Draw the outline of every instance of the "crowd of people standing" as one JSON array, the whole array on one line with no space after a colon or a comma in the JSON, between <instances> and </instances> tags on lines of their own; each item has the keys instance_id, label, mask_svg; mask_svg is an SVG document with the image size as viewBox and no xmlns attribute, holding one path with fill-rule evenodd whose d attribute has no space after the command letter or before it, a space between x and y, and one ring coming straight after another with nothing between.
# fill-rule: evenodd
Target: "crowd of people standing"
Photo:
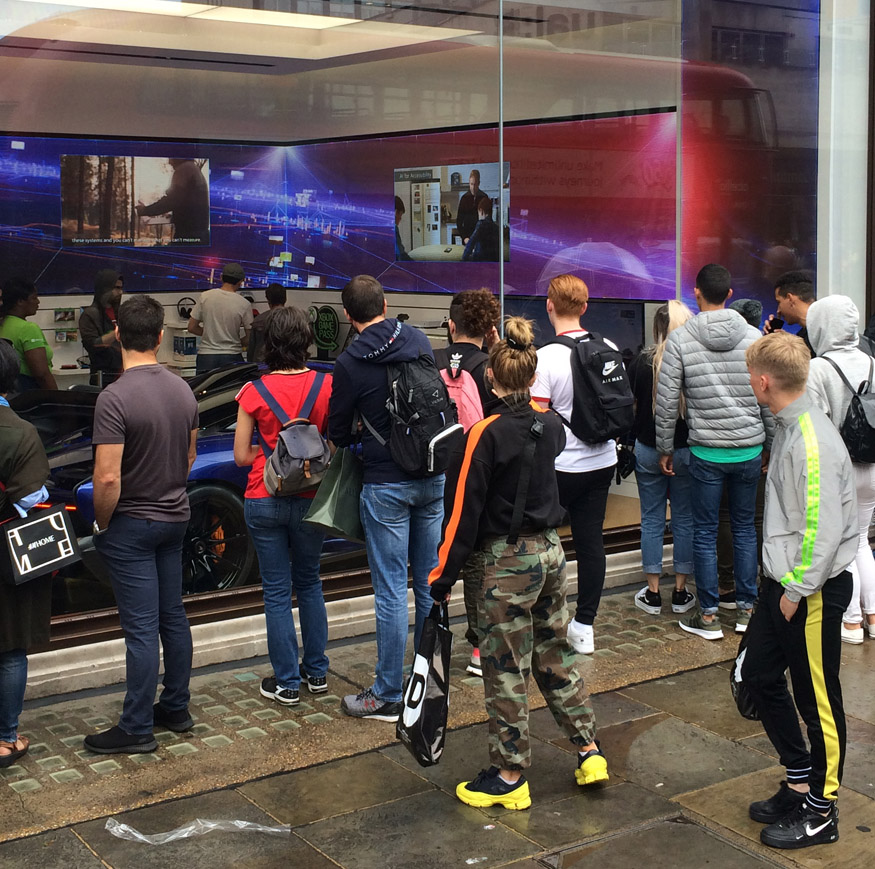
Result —
<instances>
[{"instance_id":1,"label":"crowd of people standing","mask_svg":"<svg viewBox=\"0 0 875 869\"><path fill-rule=\"evenodd\" d=\"M591 654L598 645L597 616L605 580L604 519L617 459L616 440L588 441L571 431L577 384L571 372L576 343L586 339L587 286L572 274L552 279L544 305L556 338L536 349L532 324L518 317L499 324L498 306L488 289L455 295L449 313L450 348L434 354L422 331L388 316L384 290L375 278L362 274L347 282L340 299L356 338L338 357L331 376L306 367L314 332L306 313L278 302L259 318L259 353L269 373L240 389L233 457L249 471L244 512L262 575L269 656L275 673L260 684L263 697L295 706L302 684L315 694L328 689L327 620L318 571L323 534L304 521L313 492L278 499L265 489L264 468L287 417L306 418L337 448L352 449L363 467L360 513L374 593L377 657L373 684L341 700L342 712L357 718L396 722L401 712L408 627L408 575L412 578L416 646L427 614L462 577L472 652L469 670L483 675L492 766L456 790L466 804L522 809L530 805L526 685L532 673L556 719L579 752L575 780L585 786L608 779L607 761L595 738L595 721L574 654ZM646 614L659 614L666 506L670 504L675 556L671 607L684 631L706 640L721 640L718 540L724 497L731 537L736 633L751 634L744 675L789 777L774 798L751 805L751 816L768 823L762 841L783 848L814 815L828 820L804 844L837 838L836 798L844 752L844 722L838 673L838 644L875 636L875 566L867 537L875 501L875 465L850 460L839 433L858 383L873 383L873 359L859 348L857 307L844 295L815 300L812 275L792 272L776 282L777 311L806 329L802 337L791 336L771 317L762 332L747 320L749 305L731 302L731 276L724 267L711 263L695 279L696 316L677 300L661 305L653 319L654 343L628 366L635 406L634 448L642 521L642 569L648 584L633 599ZM187 729L192 640L181 599L181 544L189 514L185 486L196 451L197 403L186 385L156 362L164 327L161 304L140 294L121 304L122 278L108 271L85 312L92 367L105 375L95 414L95 544L109 565L127 647L127 694L119 724L84 741L99 754L155 751L154 726ZM467 432L445 473L411 474L392 455L388 369L424 358L435 359ZM239 360L252 323L251 307L236 294L245 277L239 265L223 269L223 286L203 296L188 325L210 339L198 358L198 371ZM38 302L31 284L2 293L14 357L4 348L1 393L40 377L49 353L25 327ZM29 643L18 628L2 640L3 679L16 687L0 721L0 767L28 750L16 727ZM556 530L567 518L576 555L579 593L573 615L567 609L565 559ZM26 483L15 485L18 468L6 469L4 506L37 492L48 474L35 456ZM797 691L796 704L809 730L810 752L803 743L783 673L789 666ZM764 493L765 547L758 547L758 492ZM155 704L160 638L165 658L164 690ZM296 594L304 649L297 648L291 593ZM28 428L2 417L13 433Z\"/></svg>"}]
</instances>

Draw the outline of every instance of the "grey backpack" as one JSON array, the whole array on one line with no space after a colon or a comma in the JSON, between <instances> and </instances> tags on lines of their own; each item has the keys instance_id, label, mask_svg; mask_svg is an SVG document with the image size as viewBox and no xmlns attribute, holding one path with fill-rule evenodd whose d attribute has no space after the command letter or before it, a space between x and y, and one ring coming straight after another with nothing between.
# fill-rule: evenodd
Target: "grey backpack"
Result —
<instances>
[{"instance_id":1,"label":"grey backpack","mask_svg":"<svg viewBox=\"0 0 875 869\"><path fill-rule=\"evenodd\" d=\"M253 385L282 426L274 449L270 450L263 439L259 436L265 459L263 478L266 489L271 496L279 497L292 496L316 488L321 482L327 470L331 456L327 442L318 429L309 419L324 380L324 374L315 371L315 376L298 416L293 419L289 417L262 380L254 381Z\"/></svg>"}]
</instances>

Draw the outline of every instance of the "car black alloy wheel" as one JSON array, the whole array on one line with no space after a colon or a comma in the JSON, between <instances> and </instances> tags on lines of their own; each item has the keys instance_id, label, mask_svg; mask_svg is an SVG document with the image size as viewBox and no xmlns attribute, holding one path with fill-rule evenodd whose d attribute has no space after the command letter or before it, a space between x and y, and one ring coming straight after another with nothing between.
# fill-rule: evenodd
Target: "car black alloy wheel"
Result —
<instances>
[{"instance_id":1,"label":"car black alloy wheel","mask_svg":"<svg viewBox=\"0 0 875 869\"><path fill-rule=\"evenodd\" d=\"M254 547L249 537L244 517L243 498L220 485L207 484L194 487L189 492L191 516L183 546L183 595L225 590L257 582L257 561Z\"/></svg>"}]
</instances>

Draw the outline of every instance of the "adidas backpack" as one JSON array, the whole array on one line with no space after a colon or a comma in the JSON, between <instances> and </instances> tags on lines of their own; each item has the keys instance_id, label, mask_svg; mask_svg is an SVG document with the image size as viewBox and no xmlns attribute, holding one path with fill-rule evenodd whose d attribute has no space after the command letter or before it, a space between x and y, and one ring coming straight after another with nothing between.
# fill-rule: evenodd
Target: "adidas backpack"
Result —
<instances>
[{"instance_id":1,"label":"adidas backpack","mask_svg":"<svg viewBox=\"0 0 875 869\"><path fill-rule=\"evenodd\" d=\"M447 388L450 399L455 403L459 423L466 433L477 422L483 419L484 413L480 392L471 369L465 365L465 360L461 354L453 351L452 345L443 352L442 357L446 357L447 365L442 365L443 358L439 359L436 351L436 362L439 366L439 372ZM475 365L480 363L475 357Z\"/></svg>"},{"instance_id":2,"label":"adidas backpack","mask_svg":"<svg viewBox=\"0 0 875 869\"><path fill-rule=\"evenodd\" d=\"M875 463L875 394L872 390L874 361L870 356L869 363L869 378L861 383L856 391L836 363L827 356L822 357L831 364L852 394L844 420L839 424L839 432L848 450L851 460L858 463Z\"/></svg>"},{"instance_id":3,"label":"adidas backpack","mask_svg":"<svg viewBox=\"0 0 875 869\"><path fill-rule=\"evenodd\" d=\"M363 415L362 422L381 445L387 445L393 461L408 474L415 477L433 476L444 472L447 468L453 451L463 438L464 431L457 419L456 409L431 355L423 354L414 360L386 365L389 397L386 403L391 423L389 442L380 435Z\"/></svg>"},{"instance_id":4,"label":"adidas backpack","mask_svg":"<svg viewBox=\"0 0 875 869\"><path fill-rule=\"evenodd\" d=\"M634 399L621 354L618 350L604 341L597 333L588 332L580 337L557 336L546 344L561 344L571 349L571 367L573 390L573 401L570 419L561 418L576 437L589 444L598 444L624 436L631 431L634 421Z\"/></svg>"},{"instance_id":5,"label":"adidas backpack","mask_svg":"<svg viewBox=\"0 0 875 869\"><path fill-rule=\"evenodd\" d=\"M324 381L324 373L314 372L315 376L297 418L290 418L262 380L253 381L253 386L282 425L275 448L271 451L259 434L265 461L263 477L265 487L270 495L277 497L293 496L317 487L327 471L331 456L328 443L309 418Z\"/></svg>"}]
</instances>

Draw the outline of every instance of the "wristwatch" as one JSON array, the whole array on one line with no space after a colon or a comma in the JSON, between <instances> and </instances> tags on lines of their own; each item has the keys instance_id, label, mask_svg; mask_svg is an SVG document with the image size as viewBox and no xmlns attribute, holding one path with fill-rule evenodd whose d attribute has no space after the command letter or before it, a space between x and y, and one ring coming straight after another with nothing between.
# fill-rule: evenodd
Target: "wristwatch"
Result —
<instances>
[{"instance_id":1,"label":"wristwatch","mask_svg":"<svg viewBox=\"0 0 875 869\"><path fill-rule=\"evenodd\" d=\"M92 526L93 536L97 536L101 535L105 533L107 529L106 528L102 529L99 526L96 520L94 520Z\"/></svg>"}]
</instances>

